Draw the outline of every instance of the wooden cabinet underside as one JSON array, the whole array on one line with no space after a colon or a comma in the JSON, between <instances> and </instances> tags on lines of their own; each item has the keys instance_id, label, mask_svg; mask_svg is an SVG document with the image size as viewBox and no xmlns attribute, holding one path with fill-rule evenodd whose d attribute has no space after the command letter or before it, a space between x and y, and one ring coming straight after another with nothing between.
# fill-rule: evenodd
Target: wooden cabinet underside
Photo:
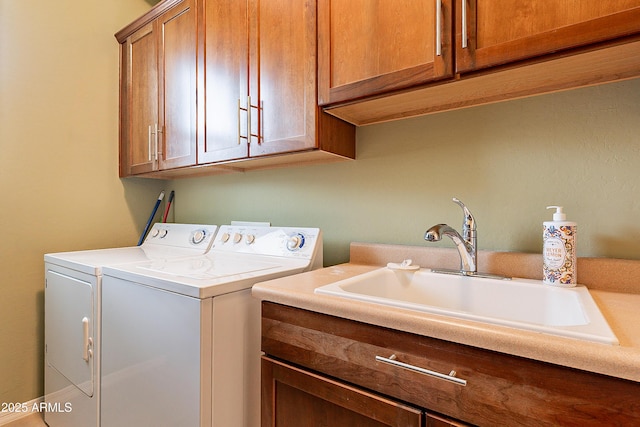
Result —
<instances>
[{"instance_id":1,"label":"wooden cabinet underside","mask_svg":"<svg viewBox=\"0 0 640 427\"><path fill-rule=\"evenodd\" d=\"M326 108L325 111L355 125L360 126L469 107L590 86L640 77L640 37L636 36L575 51L555 54L540 58L503 66L490 68L439 82L357 102L352 102Z\"/></svg>"}]
</instances>

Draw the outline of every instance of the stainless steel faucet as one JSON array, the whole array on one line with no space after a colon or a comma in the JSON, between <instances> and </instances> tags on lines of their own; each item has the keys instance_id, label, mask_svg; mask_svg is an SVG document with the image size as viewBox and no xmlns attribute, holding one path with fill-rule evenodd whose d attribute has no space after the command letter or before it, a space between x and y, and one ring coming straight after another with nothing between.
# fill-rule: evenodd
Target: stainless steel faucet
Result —
<instances>
[{"instance_id":1,"label":"stainless steel faucet","mask_svg":"<svg viewBox=\"0 0 640 427\"><path fill-rule=\"evenodd\" d=\"M476 228L475 219L467 207L459 199L455 198L451 199L463 209L464 217L462 228L462 235L446 224L438 224L428 229L424 235L424 239L431 242L440 241L443 235L451 238L455 244L461 259L461 267L459 273L466 275L477 275L477 249Z\"/></svg>"}]
</instances>

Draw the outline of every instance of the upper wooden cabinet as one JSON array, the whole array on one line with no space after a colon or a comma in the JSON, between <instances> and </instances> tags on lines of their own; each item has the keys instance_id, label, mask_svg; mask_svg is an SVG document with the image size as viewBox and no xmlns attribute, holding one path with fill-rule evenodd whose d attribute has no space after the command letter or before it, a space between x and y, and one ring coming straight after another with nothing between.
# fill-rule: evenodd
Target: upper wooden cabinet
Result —
<instances>
[{"instance_id":1,"label":"upper wooden cabinet","mask_svg":"<svg viewBox=\"0 0 640 427\"><path fill-rule=\"evenodd\" d=\"M149 23L126 39L122 49L121 116L120 128L121 136L120 158L121 175L149 172L157 169L157 133L159 124L158 103L158 44L156 27L155 23ZM138 100L134 109L132 99Z\"/></svg>"},{"instance_id":2,"label":"upper wooden cabinet","mask_svg":"<svg viewBox=\"0 0 640 427\"><path fill-rule=\"evenodd\" d=\"M500 2L493 0L429 0L375 1L319 0L319 90L321 103L329 113L358 126L573 88L640 76L640 0L531 1L523 0ZM434 50L440 46L441 56Z\"/></svg>"},{"instance_id":3,"label":"upper wooden cabinet","mask_svg":"<svg viewBox=\"0 0 640 427\"><path fill-rule=\"evenodd\" d=\"M225 0L204 0L199 3L202 19L199 55L201 75L199 85L202 96L199 106L204 117L198 144L198 162L205 163L245 158L249 155L247 140L241 137L246 136L247 116L241 109L241 104L246 107L249 85L249 6L247 1Z\"/></svg>"},{"instance_id":4,"label":"upper wooden cabinet","mask_svg":"<svg viewBox=\"0 0 640 427\"><path fill-rule=\"evenodd\" d=\"M159 169L169 169L196 164L197 97L196 92L197 75L196 70L197 63L196 56L196 13L194 0L185 0L169 12L162 15L158 21L158 25L161 32L160 36L159 63L159 78L161 91L160 104L160 127L163 131L161 141L161 152L159 156Z\"/></svg>"},{"instance_id":5,"label":"upper wooden cabinet","mask_svg":"<svg viewBox=\"0 0 640 427\"><path fill-rule=\"evenodd\" d=\"M507 2L500 2L493 0L455 0L460 2L459 12L456 17L456 72L462 73L483 68L538 56L561 50L574 48L640 32L640 0L613 0L607 1L595 0L567 1L559 0L540 2L525 0L515 0Z\"/></svg>"},{"instance_id":6,"label":"upper wooden cabinet","mask_svg":"<svg viewBox=\"0 0 640 427\"><path fill-rule=\"evenodd\" d=\"M219 0L166 0L116 35L122 46L121 101L121 176L139 174L167 178L272 167L306 162L329 161L355 157L355 126L323 112L318 106L317 86L317 18L315 1L289 0L274 2Z\"/></svg>"},{"instance_id":7,"label":"upper wooden cabinet","mask_svg":"<svg viewBox=\"0 0 640 427\"><path fill-rule=\"evenodd\" d=\"M125 29L115 35L121 43L121 65L120 176L126 176L192 165L196 163L196 126L197 122L196 85L196 13L194 0L185 0L174 6L163 8L158 16L132 32Z\"/></svg>"},{"instance_id":8,"label":"upper wooden cabinet","mask_svg":"<svg viewBox=\"0 0 640 427\"><path fill-rule=\"evenodd\" d=\"M256 1L240 2L231 0L213 1L203 0L202 66L205 78L202 82L205 101L203 105L206 125L199 147L198 164L326 148L326 143L331 137L325 128L325 122L338 120L332 117L325 117L317 107L316 46L316 3L297 0L273 2ZM353 145L338 133L337 137L343 139L345 148ZM354 157L349 152L343 151L347 157Z\"/></svg>"},{"instance_id":9,"label":"upper wooden cabinet","mask_svg":"<svg viewBox=\"0 0 640 427\"><path fill-rule=\"evenodd\" d=\"M250 0L253 15L257 18L251 20L250 32L252 43L250 54L250 89L251 115L250 156L262 156L279 153L320 148L322 143L330 137L321 117L323 113L318 109L317 94L317 71L316 2L296 0L264 1Z\"/></svg>"},{"instance_id":10,"label":"upper wooden cabinet","mask_svg":"<svg viewBox=\"0 0 640 427\"><path fill-rule=\"evenodd\" d=\"M451 0L432 0L424 1L408 0L386 1L356 0L319 0L318 8L319 88L321 106L423 84L453 76L452 35L452 13Z\"/></svg>"}]
</instances>

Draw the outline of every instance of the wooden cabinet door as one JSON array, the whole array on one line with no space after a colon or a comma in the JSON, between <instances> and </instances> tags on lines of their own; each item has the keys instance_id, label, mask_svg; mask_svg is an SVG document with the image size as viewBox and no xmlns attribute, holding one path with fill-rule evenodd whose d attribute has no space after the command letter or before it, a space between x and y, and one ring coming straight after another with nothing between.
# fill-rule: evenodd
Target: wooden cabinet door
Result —
<instances>
[{"instance_id":1,"label":"wooden cabinet door","mask_svg":"<svg viewBox=\"0 0 640 427\"><path fill-rule=\"evenodd\" d=\"M128 176L192 165L196 163L197 103L196 92L196 19L195 0L184 0L141 27L126 38L122 45L121 104L121 119L120 176Z\"/></svg>"},{"instance_id":2,"label":"wooden cabinet door","mask_svg":"<svg viewBox=\"0 0 640 427\"><path fill-rule=\"evenodd\" d=\"M519 0L508 1L486 0L455 0L457 9L456 24L456 72L460 73L538 56L564 49L582 46L640 32L640 0L561 0L541 1Z\"/></svg>"},{"instance_id":3,"label":"wooden cabinet door","mask_svg":"<svg viewBox=\"0 0 640 427\"><path fill-rule=\"evenodd\" d=\"M122 46L121 107L121 124L120 175L125 176L153 171L157 169L156 142L158 123L158 78L157 74L158 66L157 33L155 24L153 22L146 25L128 37Z\"/></svg>"},{"instance_id":4,"label":"wooden cabinet door","mask_svg":"<svg viewBox=\"0 0 640 427\"><path fill-rule=\"evenodd\" d=\"M317 148L316 122L318 113L316 89L317 85L316 72L316 2L312 0L293 0L263 1L251 0L251 25L250 76L251 116L252 134L250 148L251 157Z\"/></svg>"},{"instance_id":5,"label":"wooden cabinet door","mask_svg":"<svg viewBox=\"0 0 640 427\"><path fill-rule=\"evenodd\" d=\"M319 86L319 104L324 105L355 99L419 85L452 76L452 13L451 0L318 0Z\"/></svg>"},{"instance_id":6,"label":"wooden cabinet door","mask_svg":"<svg viewBox=\"0 0 640 427\"><path fill-rule=\"evenodd\" d=\"M262 427L291 426L301 427L336 426L380 427L386 426L421 427L424 415L422 411L328 378L264 357L262 361ZM428 425L438 426L436 417L435 424Z\"/></svg>"},{"instance_id":7,"label":"wooden cabinet door","mask_svg":"<svg viewBox=\"0 0 640 427\"><path fill-rule=\"evenodd\" d=\"M159 58L160 116L159 133L159 169L164 170L196 164L196 145L197 113L196 82L197 72L196 44L197 14L195 8L195 0L185 0L158 19L160 41Z\"/></svg>"},{"instance_id":8,"label":"wooden cabinet door","mask_svg":"<svg viewBox=\"0 0 640 427\"><path fill-rule=\"evenodd\" d=\"M248 6L247 1L225 0L202 0L202 17L200 49L201 77L199 84L201 96L200 110L206 124L201 127L198 148L198 163L202 164L225 160L248 158L247 119L246 109L249 82L248 77L248 27L249 23Z\"/></svg>"}]
</instances>

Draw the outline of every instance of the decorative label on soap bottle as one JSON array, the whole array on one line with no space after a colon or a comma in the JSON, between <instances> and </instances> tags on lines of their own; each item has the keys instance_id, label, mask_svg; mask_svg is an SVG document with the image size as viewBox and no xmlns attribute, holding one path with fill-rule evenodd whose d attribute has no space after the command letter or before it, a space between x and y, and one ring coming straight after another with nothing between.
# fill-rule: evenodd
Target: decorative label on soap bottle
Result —
<instances>
[{"instance_id":1,"label":"decorative label on soap bottle","mask_svg":"<svg viewBox=\"0 0 640 427\"><path fill-rule=\"evenodd\" d=\"M545 225L543 233L543 276L544 282L552 285L568 287L576 285L576 264L575 241L577 226L564 225L560 226L550 225Z\"/></svg>"},{"instance_id":2,"label":"decorative label on soap bottle","mask_svg":"<svg viewBox=\"0 0 640 427\"><path fill-rule=\"evenodd\" d=\"M566 216L561 206L548 206L547 209L557 209L553 216L553 220L543 222L543 282L546 284L559 287L571 287L576 285L577 281L577 269L576 248L577 226L575 222L567 221Z\"/></svg>"}]
</instances>

